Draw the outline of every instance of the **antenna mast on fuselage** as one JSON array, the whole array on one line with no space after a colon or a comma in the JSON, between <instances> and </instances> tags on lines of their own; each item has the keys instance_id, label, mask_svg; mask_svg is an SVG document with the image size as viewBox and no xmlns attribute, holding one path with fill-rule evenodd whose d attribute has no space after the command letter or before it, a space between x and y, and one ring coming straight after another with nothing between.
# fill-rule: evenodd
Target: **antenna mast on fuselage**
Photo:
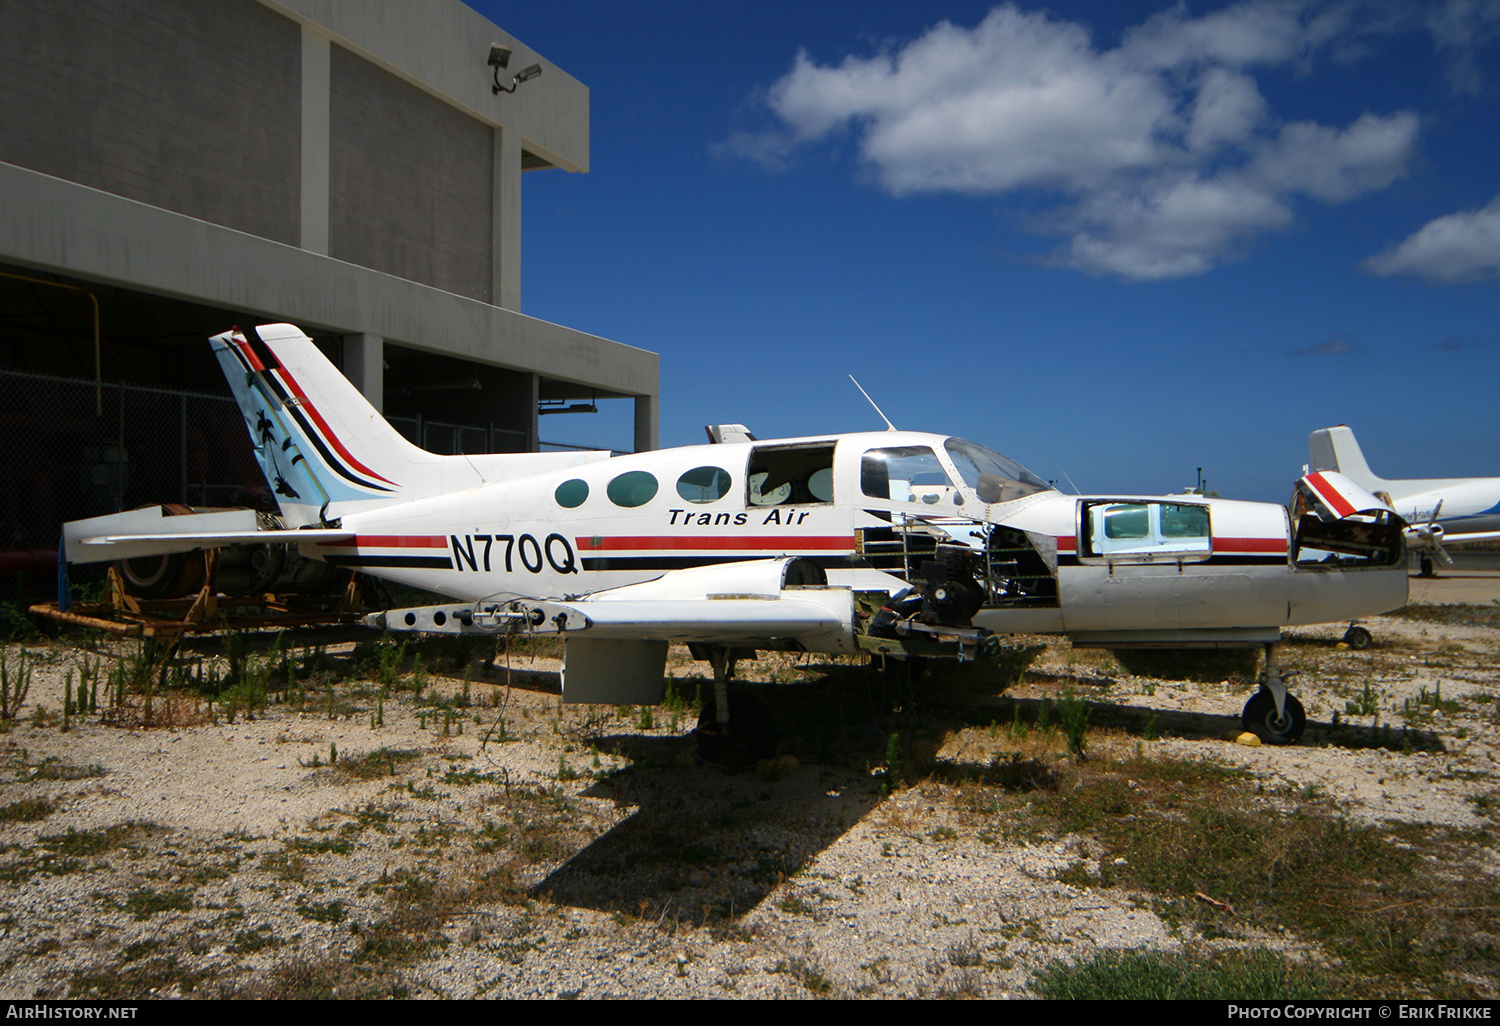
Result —
<instances>
[{"instance_id":1,"label":"antenna mast on fuselage","mask_svg":"<svg viewBox=\"0 0 1500 1026\"><path fill-rule=\"evenodd\" d=\"M899 430L895 426L883 412L855 378L850 373L849 378L886 424L889 431L895 431Z\"/></svg>"}]
</instances>

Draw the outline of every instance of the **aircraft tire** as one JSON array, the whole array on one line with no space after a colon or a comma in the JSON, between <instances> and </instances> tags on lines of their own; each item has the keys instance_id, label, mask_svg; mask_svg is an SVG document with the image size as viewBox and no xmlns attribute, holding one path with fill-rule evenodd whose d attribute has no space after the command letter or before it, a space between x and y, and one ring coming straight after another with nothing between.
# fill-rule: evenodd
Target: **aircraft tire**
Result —
<instances>
[{"instance_id":1,"label":"aircraft tire","mask_svg":"<svg viewBox=\"0 0 1500 1026\"><path fill-rule=\"evenodd\" d=\"M1242 713L1242 725L1245 730L1255 734L1266 745L1289 745L1297 742L1302 735L1306 722L1305 712L1301 703L1295 696L1288 694L1286 698L1284 719L1277 719L1274 696L1262 687L1247 702Z\"/></svg>"},{"instance_id":2,"label":"aircraft tire","mask_svg":"<svg viewBox=\"0 0 1500 1026\"><path fill-rule=\"evenodd\" d=\"M1351 626L1341 640L1353 650L1364 650L1369 648L1373 642L1373 637L1367 629L1359 626Z\"/></svg>"},{"instance_id":3,"label":"aircraft tire","mask_svg":"<svg viewBox=\"0 0 1500 1026\"><path fill-rule=\"evenodd\" d=\"M757 698L736 690L730 697L730 721L727 732L721 732L716 716L716 709L712 691L706 698L695 732L698 759L706 764L728 770L747 769L777 754L778 732L774 715Z\"/></svg>"},{"instance_id":4,"label":"aircraft tire","mask_svg":"<svg viewBox=\"0 0 1500 1026\"><path fill-rule=\"evenodd\" d=\"M118 562L117 566L126 590L131 595L146 599L176 598L196 589L201 585L203 574L203 556L198 552L139 557Z\"/></svg>"}]
</instances>

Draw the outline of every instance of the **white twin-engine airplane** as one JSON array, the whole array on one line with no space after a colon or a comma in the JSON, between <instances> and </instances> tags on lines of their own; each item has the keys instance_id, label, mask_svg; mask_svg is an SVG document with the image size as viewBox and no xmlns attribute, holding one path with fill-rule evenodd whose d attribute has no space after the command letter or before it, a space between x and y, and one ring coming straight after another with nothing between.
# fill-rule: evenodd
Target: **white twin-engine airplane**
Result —
<instances>
[{"instance_id":1,"label":"white twin-engine airplane","mask_svg":"<svg viewBox=\"0 0 1500 1026\"><path fill-rule=\"evenodd\" d=\"M367 623L393 631L562 634L566 640L562 693L569 702L643 704L661 701L668 642L685 642L714 665L715 705L699 732L728 744L735 738L725 689L736 656L748 648L974 659L1004 634L1052 631L1088 647L1267 647L1267 674L1245 709L1245 726L1278 744L1297 740L1306 718L1275 667L1274 648L1283 626L1349 620L1398 608L1407 600L1403 522L1381 503L1335 472L1298 483L1302 514L1293 521L1283 506L1191 496L1064 495L1007 457L961 438L899 430L761 441L736 425L709 432L724 442L617 456L588 452L437 456L408 444L293 325L269 325L212 339L281 510L282 527L261 530L254 510L203 511L174 517L155 507L65 524L66 559L77 563L136 558L224 545L287 544L314 558L453 597L452 603L376 613Z\"/></svg>"},{"instance_id":2,"label":"white twin-engine airplane","mask_svg":"<svg viewBox=\"0 0 1500 1026\"><path fill-rule=\"evenodd\" d=\"M1313 431L1309 437L1309 466L1312 471L1336 471L1373 494L1408 523L1408 542L1421 556L1423 574L1432 574L1431 558L1424 552L1431 551L1445 566L1453 563L1445 545L1484 542L1500 540L1500 477L1389 480L1378 477L1370 469L1351 428L1343 425Z\"/></svg>"}]
</instances>

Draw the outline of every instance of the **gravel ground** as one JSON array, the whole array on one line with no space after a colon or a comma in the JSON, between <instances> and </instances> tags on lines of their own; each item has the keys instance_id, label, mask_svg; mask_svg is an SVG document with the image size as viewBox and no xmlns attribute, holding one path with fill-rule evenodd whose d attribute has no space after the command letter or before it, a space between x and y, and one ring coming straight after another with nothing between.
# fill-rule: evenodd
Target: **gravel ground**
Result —
<instances>
[{"instance_id":1,"label":"gravel ground","mask_svg":"<svg viewBox=\"0 0 1500 1026\"><path fill-rule=\"evenodd\" d=\"M812 721L784 745L795 754L755 772L728 774L692 762L687 714L559 708L554 662L532 659L475 679L466 706L458 679L433 675L420 705L408 689L377 701L375 684L340 699L331 719L320 692L235 717L184 698L155 710L177 725L128 729L83 716L61 729L62 682L82 650L52 643L39 647L28 701L0 744L0 994L7 998L128 995L271 996L328 992L426 997L1022 997L1039 967L1109 949L1176 949L1203 939L1159 917L1152 895L1072 882L1106 855L1089 836L977 829L959 788L931 780L895 787L879 773L881 737L855 703L833 719L871 735L869 758L829 757ZM1234 744L1245 687L1136 678L1056 642L1006 697L1023 706L1075 686L1090 691L1095 752L1131 748L1162 759L1206 759L1247 768L1273 788L1330 798L1353 820L1491 827L1496 806L1497 630L1380 618L1369 622L1378 646L1365 654L1337 650L1335 628L1299 631L1283 649L1313 724L1303 745L1282 749ZM922 738L939 764L985 766L1003 729L935 728ZM744 665L744 678L782 684L809 675L785 659ZM1242 934L1235 943L1302 951L1294 937ZM1037 764L1066 759L1059 739ZM700 668L681 659L673 671L684 678ZM446 695L451 718L430 703Z\"/></svg>"}]
</instances>

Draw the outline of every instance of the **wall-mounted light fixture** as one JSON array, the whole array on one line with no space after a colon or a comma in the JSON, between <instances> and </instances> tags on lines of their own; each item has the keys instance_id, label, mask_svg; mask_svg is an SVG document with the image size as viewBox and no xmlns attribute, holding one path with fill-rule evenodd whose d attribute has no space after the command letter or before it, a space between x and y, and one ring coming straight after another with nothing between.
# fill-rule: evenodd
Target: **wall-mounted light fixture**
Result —
<instances>
[{"instance_id":1,"label":"wall-mounted light fixture","mask_svg":"<svg viewBox=\"0 0 1500 1026\"><path fill-rule=\"evenodd\" d=\"M538 415L557 414L598 413L597 399L587 403L578 402L569 404L567 400L544 400L539 403Z\"/></svg>"},{"instance_id":2,"label":"wall-mounted light fixture","mask_svg":"<svg viewBox=\"0 0 1500 1026\"><path fill-rule=\"evenodd\" d=\"M501 92L513 93L518 85L539 76L543 69L539 64L532 65L513 75L509 86L502 86L500 79L500 71L507 68L513 51L498 44L492 44L487 64L494 69L493 93L497 94Z\"/></svg>"}]
</instances>

